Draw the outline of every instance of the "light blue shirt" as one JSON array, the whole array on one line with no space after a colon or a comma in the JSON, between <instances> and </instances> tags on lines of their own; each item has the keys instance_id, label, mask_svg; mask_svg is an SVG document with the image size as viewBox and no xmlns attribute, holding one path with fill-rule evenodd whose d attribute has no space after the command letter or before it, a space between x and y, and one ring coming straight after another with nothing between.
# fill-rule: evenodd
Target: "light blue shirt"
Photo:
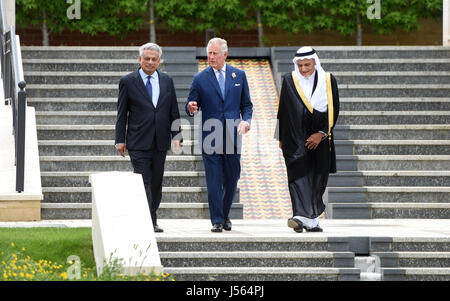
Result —
<instances>
[{"instance_id":1,"label":"light blue shirt","mask_svg":"<svg viewBox=\"0 0 450 301\"><path fill-rule=\"evenodd\" d=\"M160 93L159 78L158 72L156 71L151 75L150 82L152 86L152 101L154 105L155 109L156 108ZM146 83L147 85L148 78L147 80L148 75L141 69L143 68L139 68L139 73L143 81L145 87Z\"/></svg>"}]
</instances>

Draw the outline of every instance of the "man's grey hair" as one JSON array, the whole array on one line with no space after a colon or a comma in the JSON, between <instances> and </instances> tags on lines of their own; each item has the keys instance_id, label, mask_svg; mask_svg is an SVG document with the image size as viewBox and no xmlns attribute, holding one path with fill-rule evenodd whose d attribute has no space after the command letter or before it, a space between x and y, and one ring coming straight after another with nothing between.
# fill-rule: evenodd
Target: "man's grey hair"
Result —
<instances>
[{"instance_id":1,"label":"man's grey hair","mask_svg":"<svg viewBox=\"0 0 450 301\"><path fill-rule=\"evenodd\" d=\"M147 43L139 47L139 56L142 56L145 50L153 50L158 52L159 56L160 59L162 55L162 50L160 46L154 43Z\"/></svg>"},{"instance_id":2,"label":"man's grey hair","mask_svg":"<svg viewBox=\"0 0 450 301\"><path fill-rule=\"evenodd\" d=\"M210 39L208 43L206 48L206 52L208 53L208 49L211 44L220 44L221 48L222 54L225 54L228 50L227 41L223 39L216 37L211 39Z\"/></svg>"}]
</instances>

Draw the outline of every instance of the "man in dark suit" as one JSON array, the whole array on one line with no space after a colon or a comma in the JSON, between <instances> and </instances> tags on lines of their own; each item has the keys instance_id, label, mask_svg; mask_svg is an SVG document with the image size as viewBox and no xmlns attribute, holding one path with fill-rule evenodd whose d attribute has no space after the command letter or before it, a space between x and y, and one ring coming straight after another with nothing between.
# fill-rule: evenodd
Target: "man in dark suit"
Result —
<instances>
[{"instance_id":1,"label":"man in dark suit","mask_svg":"<svg viewBox=\"0 0 450 301\"><path fill-rule=\"evenodd\" d=\"M253 111L245 72L225 63L228 53L227 42L219 38L212 38L207 45L208 67L194 77L187 100L186 109L188 115L192 117L197 110L201 108L202 118L202 154L205 170L210 216L213 227L210 231L222 233L222 229L231 230L231 223L229 214L236 191L241 169L240 165L241 135L246 133L249 129Z\"/></svg>"},{"instance_id":2,"label":"man in dark suit","mask_svg":"<svg viewBox=\"0 0 450 301\"><path fill-rule=\"evenodd\" d=\"M179 126L176 130L172 129L172 123L180 118L173 80L167 75L157 70L160 63L162 51L158 44L148 43L140 46L138 60L140 65L140 69L121 78L119 84L118 109L116 124L115 147L124 158L127 150L135 173L142 174L144 184L155 232L164 232L157 224L157 217L156 212L159 207L162 196L162 185L166 155L171 146L173 137L172 150L177 153L182 145L182 141Z\"/></svg>"}]
</instances>

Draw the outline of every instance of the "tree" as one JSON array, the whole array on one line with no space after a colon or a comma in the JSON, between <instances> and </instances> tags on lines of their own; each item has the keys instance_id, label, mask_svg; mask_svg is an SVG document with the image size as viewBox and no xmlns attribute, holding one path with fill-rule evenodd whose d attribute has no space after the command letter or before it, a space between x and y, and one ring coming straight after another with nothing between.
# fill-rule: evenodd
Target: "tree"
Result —
<instances>
[{"instance_id":1,"label":"tree","mask_svg":"<svg viewBox=\"0 0 450 301\"><path fill-rule=\"evenodd\" d=\"M43 34L43 45L48 47L50 33L60 33L66 29L86 34L94 35L98 33L107 33L111 35L116 35L125 36L128 32L139 29L144 21L144 17L147 11L147 0L129 0L125 1L117 0L63 0L59 1L37 0L16 0L16 12L17 24L41 26ZM79 16L74 16L71 11L77 8L78 5L79 11Z\"/></svg>"}]
</instances>

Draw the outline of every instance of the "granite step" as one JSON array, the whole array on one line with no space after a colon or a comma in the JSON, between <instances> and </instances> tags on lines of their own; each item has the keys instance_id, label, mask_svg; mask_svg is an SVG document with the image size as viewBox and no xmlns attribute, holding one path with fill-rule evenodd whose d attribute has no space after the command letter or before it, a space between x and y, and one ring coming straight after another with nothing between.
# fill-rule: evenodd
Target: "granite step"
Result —
<instances>
[{"instance_id":1,"label":"granite step","mask_svg":"<svg viewBox=\"0 0 450 301\"><path fill-rule=\"evenodd\" d=\"M371 255L380 257L381 267L411 267L415 268L424 267L434 267L441 268L450 267L450 252L424 252L417 251L413 252L372 252Z\"/></svg>"},{"instance_id":2,"label":"granite step","mask_svg":"<svg viewBox=\"0 0 450 301\"><path fill-rule=\"evenodd\" d=\"M401 98L395 97L340 97L340 110L345 111L378 111L382 109L385 111L450 111L450 98L446 97L405 97Z\"/></svg>"},{"instance_id":3,"label":"granite step","mask_svg":"<svg viewBox=\"0 0 450 301\"><path fill-rule=\"evenodd\" d=\"M318 53L320 59L343 59L374 58L379 59L383 58L387 59L396 58L422 59L433 58L450 58L450 49L440 46L316 46L314 48ZM277 59L292 59L299 47L286 47L272 47L272 56Z\"/></svg>"},{"instance_id":4,"label":"granite step","mask_svg":"<svg viewBox=\"0 0 450 301\"><path fill-rule=\"evenodd\" d=\"M450 124L450 111L361 111L356 112L348 111L341 111L339 117L338 124L342 125L369 124L390 125L399 124ZM115 124L117 113L116 111L36 111L36 118L37 124ZM183 118L189 123L193 123L194 118Z\"/></svg>"},{"instance_id":5,"label":"granite step","mask_svg":"<svg viewBox=\"0 0 450 301\"><path fill-rule=\"evenodd\" d=\"M446 84L374 84L344 84L338 83L339 91L339 96L346 97L447 97L450 93L450 85Z\"/></svg>"},{"instance_id":6,"label":"granite step","mask_svg":"<svg viewBox=\"0 0 450 301\"><path fill-rule=\"evenodd\" d=\"M383 278L386 281L450 281L450 270L449 266L444 268L382 268Z\"/></svg>"},{"instance_id":7,"label":"granite step","mask_svg":"<svg viewBox=\"0 0 450 301\"><path fill-rule=\"evenodd\" d=\"M41 172L41 182L43 187L90 187L89 179L89 175L98 172L92 171L75 172L57 171L48 171L44 172ZM205 177L205 173L201 171L164 171L163 187L174 187L183 187L188 188L185 193L192 192L190 188L201 187L206 187ZM197 192L204 192L203 189Z\"/></svg>"},{"instance_id":8,"label":"granite step","mask_svg":"<svg viewBox=\"0 0 450 301\"><path fill-rule=\"evenodd\" d=\"M132 166L128 156L124 158L118 155L114 156L40 156L40 163L41 171L132 171ZM201 156L180 155L167 155L165 165L165 170L170 171L199 171L204 170L202 158Z\"/></svg>"},{"instance_id":9,"label":"granite step","mask_svg":"<svg viewBox=\"0 0 450 301\"><path fill-rule=\"evenodd\" d=\"M104 72L86 71L75 72L71 71L48 72L36 71L26 71L24 75L26 82L35 85L39 85L44 84L48 85L75 84L79 85L82 84L114 84L118 87L119 82L122 77L128 74L128 72L108 71ZM167 74L174 80L175 88L179 85L190 85L193 79L193 75L192 72L181 72L173 71Z\"/></svg>"},{"instance_id":10,"label":"granite step","mask_svg":"<svg viewBox=\"0 0 450 301\"><path fill-rule=\"evenodd\" d=\"M43 156L62 156L60 155L69 156L97 156L102 155L109 156L120 155L114 146L114 140L39 140L38 144L39 150L39 154ZM190 155L194 153L194 148L197 143L191 140L183 140L183 146L180 152L176 154L169 150L167 155L184 155L188 154Z\"/></svg>"},{"instance_id":11,"label":"granite step","mask_svg":"<svg viewBox=\"0 0 450 301\"><path fill-rule=\"evenodd\" d=\"M107 125L71 125L49 124L37 124L38 140L109 140L111 141L115 139L115 125L111 124ZM192 126L182 125L181 128L183 136L187 141L189 137L196 138L192 133ZM198 129L195 125L194 130Z\"/></svg>"},{"instance_id":12,"label":"granite step","mask_svg":"<svg viewBox=\"0 0 450 301\"><path fill-rule=\"evenodd\" d=\"M383 85L400 85L411 85L411 88L418 84L448 84L450 81L450 72L442 71L406 71L392 72L380 71L340 72L338 71L333 73L337 80L338 84L367 84L374 85L378 84Z\"/></svg>"},{"instance_id":13,"label":"granite step","mask_svg":"<svg viewBox=\"0 0 450 301\"><path fill-rule=\"evenodd\" d=\"M386 154L409 155L421 154L422 155L446 155L450 153L450 140L350 140L335 140L336 152L343 155L379 155Z\"/></svg>"},{"instance_id":14,"label":"granite step","mask_svg":"<svg viewBox=\"0 0 450 301\"><path fill-rule=\"evenodd\" d=\"M450 155L337 155L337 169L341 171L382 170L450 170Z\"/></svg>"},{"instance_id":15,"label":"granite step","mask_svg":"<svg viewBox=\"0 0 450 301\"><path fill-rule=\"evenodd\" d=\"M401 219L405 218L412 219L450 219L450 204L448 201L445 203L402 203L394 202L384 203L380 202L374 203L332 203L331 206L332 218L337 219Z\"/></svg>"},{"instance_id":16,"label":"granite step","mask_svg":"<svg viewBox=\"0 0 450 301\"><path fill-rule=\"evenodd\" d=\"M339 171L335 174L330 174L328 185L328 187L347 187L351 186L360 187L372 187L407 186L412 187L416 186L423 187L450 187L450 170L406 170L395 170L390 171L378 170L373 170L371 171Z\"/></svg>"},{"instance_id":17,"label":"granite step","mask_svg":"<svg viewBox=\"0 0 450 301\"><path fill-rule=\"evenodd\" d=\"M411 71L450 71L450 59L448 58L425 58L420 60L403 58L388 58L384 59L370 58L334 59L320 59L322 67L328 72L332 73L346 71L350 72L354 71L358 72L363 71L383 71L388 72ZM291 59L279 59L275 61L277 72L285 73L293 71L292 57Z\"/></svg>"},{"instance_id":18,"label":"granite step","mask_svg":"<svg viewBox=\"0 0 450 301\"><path fill-rule=\"evenodd\" d=\"M51 98L74 97L83 98L87 97L92 98L117 98L119 93L118 84L27 84L27 96L34 98ZM187 98L189 92L190 84L177 84L175 88L177 97Z\"/></svg>"},{"instance_id":19,"label":"granite step","mask_svg":"<svg viewBox=\"0 0 450 301\"><path fill-rule=\"evenodd\" d=\"M331 203L375 203L379 202L388 203L446 203L450 201L450 187L446 186L368 186L360 187L356 186L352 187L346 186L339 187L333 186L328 187L328 202Z\"/></svg>"},{"instance_id":20,"label":"granite step","mask_svg":"<svg viewBox=\"0 0 450 301\"><path fill-rule=\"evenodd\" d=\"M344 125L340 124L340 118L334 129L335 140L365 140L369 139L376 140L385 140L389 137L389 140L402 140L406 138L410 140L414 139L419 140L450 140L450 124L387 124L383 125L379 124L355 125Z\"/></svg>"},{"instance_id":21,"label":"granite step","mask_svg":"<svg viewBox=\"0 0 450 301\"><path fill-rule=\"evenodd\" d=\"M83 59L136 59L139 54L139 47L135 46L80 46L82 47L74 46L50 46L52 47L44 46L22 46L21 49L23 58L32 59ZM182 47L162 47L162 53L163 51L162 59L183 58L189 57L196 58L196 47Z\"/></svg>"},{"instance_id":22,"label":"granite step","mask_svg":"<svg viewBox=\"0 0 450 301\"><path fill-rule=\"evenodd\" d=\"M54 71L58 72L65 71L75 71L73 70L84 72L91 71L95 72L104 71L112 71L128 73L135 71L140 67L137 59L116 59L112 61L109 59L32 59L25 58L22 60L23 64L24 72L33 71ZM163 72L191 72L195 75L198 71L198 61L194 58L180 58L176 59L168 59L160 63L159 70Z\"/></svg>"},{"instance_id":23,"label":"granite step","mask_svg":"<svg viewBox=\"0 0 450 301\"><path fill-rule=\"evenodd\" d=\"M41 202L41 219L45 220L48 219L56 220L61 219L92 219L91 213L92 213L91 203L51 203ZM209 219L209 207L207 203L161 203L158 212L158 218L163 219ZM243 219L243 205L240 203L233 203L230 213L230 219Z\"/></svg>"},{"instance_id":24,"label":"granite step","mask_svg":"<svg viewBox=\"0 0 450 301\"><path fill-rule=\"evenodd\" d=\"M273 251L249 251L213 252L207 251L183 252L160 252L160 256L162 264L165 268L172 267L266 267L354 267L354 252L327 252L323 251L319 252Z\"/></svg>"},{"instance_id":25,"label":"granite step","mask_svg":"<svg viewBox=\"0 0 450 301\"><path fill-rule=\"evenodd\" d=\"M382 109L385 111L450 111L450 98L442 97L421 97L417 98L407 97L402 98L390 97L378 97L374 98L367 97L363 98L359 97L340 97L340 111L378 111ZM34 97L27 97L27 104L36 108L36 111L93 111L97 110L106 111L113 111L117 110L117 97L97 98L89 98L85 97L81 98L65 97L52 98ZM184 116L185 110L186 99L177 95L180 115Z\"/></svg>"},{"instance_id":26,"label":"granite step","mask_svg":"<svg viewBox=\"0 0 450 301\"><path fill-rule=\"evenodd\" d=\"M360 277L359 269L355 268L304 268L256 267L249 268L243 267L224 267L212 268L206 267L204 268L164 268L164 272L172 275L176 281L359 281Z\"/></svg>"}]
</instances>

